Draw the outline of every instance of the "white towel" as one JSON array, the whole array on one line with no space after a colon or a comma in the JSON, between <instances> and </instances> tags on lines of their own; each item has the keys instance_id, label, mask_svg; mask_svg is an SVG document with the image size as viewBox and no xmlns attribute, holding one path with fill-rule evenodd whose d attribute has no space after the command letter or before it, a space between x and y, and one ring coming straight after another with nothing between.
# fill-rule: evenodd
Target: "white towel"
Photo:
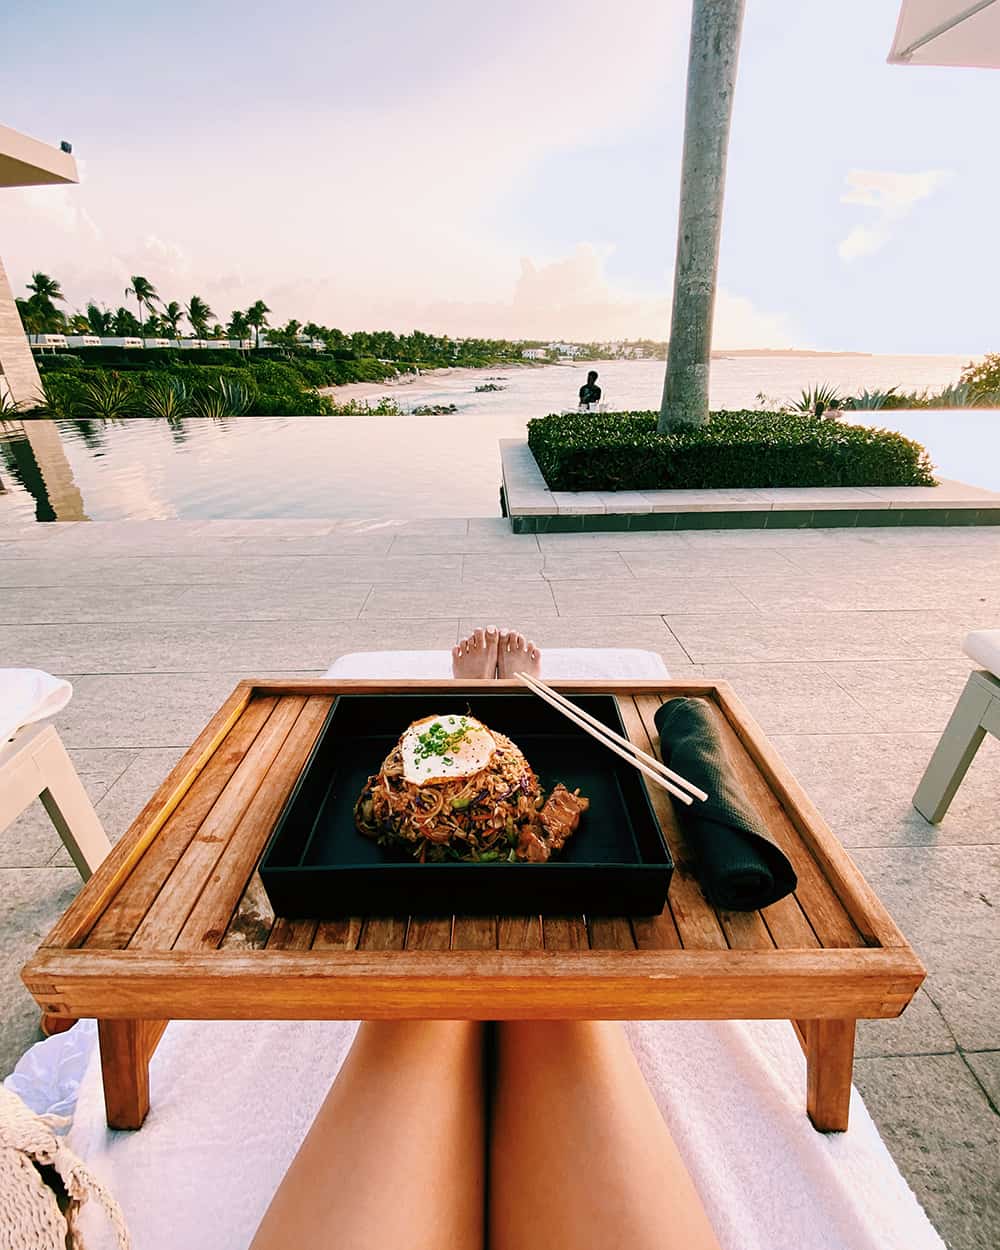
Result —
<instances>
[{"instance_id":1,"label":"white towel","mask_svg":"<svg viewBox=\"0 0 1000 1250\"><path fill-rule=\"evenodd\" d=\"M21 727L52 717L65 707L72 695L72 687L70 683L37 669L0 668L0 746L7 742Z\"/></svg>"},{"instance_id":2,"label":"white towel","mask_svg":"<svg viewBox=\"0 0 1000 1250\"><path fill-rule=\"evenodd\" d=\"M583 680L615 678L639 680L670 676L662 658L657 652L627 648L543 648L542 678ZM337 659L325 673L325 677L351 679L451 679L451 654L447 651L418 651L376 652L348 653Z\"/></svg>"},{"instance_id":3,"label":"white towel","mask_svg":"<svg viewBox=\"0 0 1000 1250\"><path fill-rule=\"evenodd\" d=\"M781 1020L740 1023L640 1022L626 1025L636 1056L705 1205L723 1250L944 1250L944 1246L897 1169L857 1092L852 1095L850 1130L826 1136L813 1130L805 1114L805 1063L790 1024ZM106 1129L99 1065L93 1062L84 1079L69 1144L106 1184L123 1208L136 1250L244 1250L348 1051L357 1025L343 1022L178 1022L170 1024L151 1063L151 1112L139 1133L111 1133ZM104 1250L113 1244L98 1218L86 1221L89 1248Z\"/></svg>"}]
</instances>

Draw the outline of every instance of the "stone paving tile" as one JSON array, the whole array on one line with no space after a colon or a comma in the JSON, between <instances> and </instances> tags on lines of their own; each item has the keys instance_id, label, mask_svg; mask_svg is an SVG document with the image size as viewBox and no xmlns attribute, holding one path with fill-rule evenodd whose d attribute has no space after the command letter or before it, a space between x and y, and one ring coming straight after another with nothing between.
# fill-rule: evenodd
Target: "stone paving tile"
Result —
<instances>
[{"instance_id":1,"label":"stone paving tile","mask_svg":"<svg viewBox=\"0 0 1000 1250\"><path fill-rule=\"evenodd\" d=\"M946 1023L924 990L920 989L900 1017L874 1020L858 1020L857 1025L856 1054L858 1058L952 1053L956 1051L955 1041Z\"/></svg>"},{"instance_id":2,"label":"stone paving tile","mask_svg":"<svg viewBox=\"0 0 1000 1250\"><path fill-rule=\"evenodd\" d=\"M385 621L373 617L362 620L299 620L290 628L288 621L227 621L192 623L177 622L143 626L94 624L81 631L69 624L57 626L0 626L0 652L11 666L40 667L63 675L105 673L162 673L287 671L295 669L324 669L334 654L348 650L390 646L418 648L453 645L458 609L453 602L451 617L447 621L422 619L415 613L385 611ZM549 593L545 584L537 588L540 601ZM427 606L446 611L447 605L427 602Z\"/></svg>"},{"instance_id":3,"label":"stone paving tile","mask_svg":"<svg viewBox=\"0 0 1000 1250\"><path fill-rule=\"evenodd\" d=\"M784 554L792 566L806 573L856 574L862 576L907 574L915 578L958 575L961 579L996 575L996 553L995 548L978 543L962 548L887 545L882 543L845 541L840 546L830 543L823 546L800 547L786 550Z\"/></svg>"},{"instance_id":4,"label":"stone paving tile","mask_svg":"<svg viewBox=\"0 0 1000 1250\"><path fill-rule=\"evenodd\" d=\"M914 610L948 609L964 605L973 609L992 603L1000 617L1000 581L991 589L988 597L982 593L983 587L976 585L963 588L951 580L942 579L936 583L883 575L872 577L857 577L830 572L810 574L794 573L781 577L738 578L735 583L748 600L764 611L893 611L903 604Z\"/></svg>"},{"instance_id":5,"label":"stone paving tile","mask_svg":"<svg viewBox=\"0 0 1000 1250\"><path fill-rule=\"evenodd\" d=\"M763 614L748 604L746 612L723 611L711 614L688 615L676 612L665 614L665 619L694 662L708 666L743 662L784 662L910 658L913 652L892 622L886 622L879 613L837 613Z\"/></svg>"},{"instance_id":6,"label":"stone paving tile","mask_svg":"<svg viewBox=\"0 0 1000 1250\"><path fill-rule=\"evenodd\" d=\"M317 536L230 539L231 549L244 557L255 555L264 557L293 556L343 557L376 560L389 554L394 538L394 531L388 527L373 527L369 530L345 531L334 529L328 534Z\"/></svg>"},{"instance_id":7,"label":"stone paving tile","mask_svg":"<svg viewBox=\"0 0 1000 1250\"><path fill-rule=\"evenodd\" d=\"M0 868L0 932L4 936L0 964L0 1076L7 1075L28 1046L40 1039L38 1007L21 982L21 969L74 898L80 887L80 878L76 868L47 867L43 868Z\"/></svg>"},{"instance_id":8,"label":"stone paving tile","mask_svg":"<svg viewBox=\"0 0 1000 1250\"><path fill-rule=\"evenodd\" d=\"M595 531L582 533L555 533L538 535L538 546L543 552L575 551L581 554L600 549L626 551L646 550L651 551L669 551L690 549L687 532L651 531Z\"/></svg>"},{"instance_id":9,"label":"stone paving tile","mask_svg":"<svg viewBox=\"0 0 1000 1250\"><path fill-rule=\"evenodd\" d=\"M840 534L841 530L805 529L749 529L745 530L691 530L682 532L685 539L693 549L764 549L769 548L782 551L804 547L822 549L836 540L831 538L831 534Z\"/></svg>"},{"instance_id":10,"label":"stone paving tile","mask_svg":"<svg viewBox=\"0 0 1000 1250\"><path fill-rule=\"evenodd\" d=\"M549 583L535 579L522 581L458 583L442 587L431 585L425 587L376 585L363 608L362 619L385 618L403 620L432 615L457 616L464 613L494 620L508 621L528 616L557 615Z\"/></svg>"},{"instance_id":11,"label":"stone paving tile","mask_svg":"<svg viewBox=\"0 0 1000 1250\"><path fill-rule=\"evenodd\" d=\"M302 564L300 572L306 586L315 590L337 583L418 583L458 581L461 577L463 562L461 554L435 556L386 556L361 559L355 555L336 556L328 555L309 556Z\"/></svg>"},{"instance_id":12,"label":"stone paving tile","mask_svg":"<svg viewBox=\"0 0 1000 1250\"><path fill-rule=\"evenodd\" d=\"M1000 611L984 605L953 610L938 610L923 612L902 611L879 613L880 618L905 641L907 654L899 658L912 658L941 659L958 662L964 660L961 648L966 634L973 630L997 628Z\"/></svg>"},{"instance_id":13,"label":"stone paving tile","mask_svg":"<svg viewBox=\"0 0 1000 1250\"><path fill-rule=\"evenodd\" d=\"M757 550L751 549L707 548L698 550L673 546L668 551L650 550L627 550L622 553L624 560L634 575L641 578L671 576L685 578L723 577L728 578L774 577L794 581L798 574L785 553L767 548Z\"/></svg>"},{"instance_id":14,"label":"stone paving tile","mask_svg":"<svg viewBox=\"0 0 1000 1250\"><path fill-rule=\"evenodd\" d=\"M768 734L841 732L875 729L875 722L871 714L857 702L831 677L814 663L736 664L699 665L699 670L704 676L728 680Z\"/></svg>"},{"instance_id":15,"label":"stone paving tile","mask_svg":"<svg viewBox=\"0 0 1000 1250\"><path fill-rule=\"evenodd\" d=\"M959 652L954 662L934 661L899 661L872 663L827 663L823 667L856 701L869 710L879 728L904 731L941 731L946 725L966 683L972 663Z\"/></svg>"},{"instance_id":16,"label":"stone paving tile","mask_svg":"<svg viewBox=\"0 0 1000 1250\"><path fill-rule=\"evenodd\" d=\"M508 529L504 531L477 530L464 536L444 537L400 535L395 537L390 550L393 556L438 555L476 553L511 553L534 552L540 548L535 534L514 534Z\"/></svg>"},{"instance_id":17,"label":"stone paving tile","mask_svg":"<svg viewBox=\"0 0 1000 1250\"><path fill-rule=\"evenodd\" d=\"M559 615L572 616L580 614L613 616L702 612L716 610L729 614L739 613L750 606L732 582L721 579L699 579L661 578L635 578L631 580L569 581L552 583Z\"/></svg>"},{"instance_id":18,"label":"stone paving tile","mask_svg":"<svg viewBox=\"0 0 1000 1250\"><path fill-rule=\"evenodd\" d=\"M995 1110L1000 1109L1000 1049L991 1051L977 1052L966 1052L963 1056L984 1089Z\"/></svg>"},{"instance_id":19,"label":"stone paving tile","mask_svg":"<svg viewBox=\"0 0 1000 1250\"><path fill-rule=\"evenodd\" d=\"M171 612L186 592L182 586L137 585L119 589L92 585L77 586L11 587L0 589L0 624L57 624L70 620L78 624L121 621L156 622Z\"/></svg>"},{"instance_id":20,"label":"stone paving tile","mask_svg":"<svg viewBox=\"0 0 1000 1250\"><path fill-rule=\"evenodd\" d=\"M89 675L73 678L74 698L57 720L60 735L67 747L104 748L187 748L231 691L243 675L231 670L217 673L130 673Z\"/></svg>"},{"instance_id":21,"label":"stone paving tile","mask_svg":"<svg viewBox=\"0 0 1000 1250\"><path fill-rule=\"evenodd\" d=\"M545 554L537 551L510 554L498 553L470 553L463 556L463 582L483 581L524 580L536 577L549 581L572 580L592 580L597 577L631 578L631 572L620 553L609 551L596 551L587 556L570 554L552 553Z\"/></svg>"},{"instance_id":22,"label":"stone paving tile","mask_svg":"<svg viewBox=\"0 0 1000 1250\"><path fill-rule=\"evenodd\" d=\"M205 583L214 586L242 583L265 585L290 581L302 576L303 556L260 556L231 552L227 554L209 554L165 555L157 557L135 556L88 559L70 555L49 559L0 561L0 587L74 587L89 585L105 589L144 585L153 587L186 586L196 583Z\"/></svg>"},{"instance_id":23,"label":"stone paving tile","mask_svg":"<svg viewBox=\"0 0 1000 1250\"><path fill-rule=\"evenodd\" d=\"M313 518L231 518L200 522L202 534L215 538L263 538L289 537L293 538L323 536L330 533L336 527L333 519Z\"/></svg>"},{"instance_id":24,"label":"stone paving tile","mask_svg":"<svg viewBox=\"0 0 1000 1250\"><path fill-rule=\"evenodd\" d=\"M216 622L286 621L307 622L357 619L371 592L371 583L327 581L321 577L280 585L264 587L241 585L228 586L222 594L219 587L200 585L185 590L162 614L162 620L184 622L197 621L212 624Z\"/></svg>"},{"instance_id":25,"label":"stone paving tile","mask_svg":"<svg viewBox=\"0 0 1000 1250\"><path fill-rule=\"evenodd\" d=\"M855 1066L855 1081L904 1176L917 1193L932 1222L951 1250L995 1250L1000 1238L1000 1122L960 1055L859 1059Z\"/></svg>"},{"instance_id":26,"label":"stone paving tile","mask_svg":"<svg viewBox=\"0 0 1000 1250\"><path fill-rule=\"evenodd\" d=\"M927 847L855 848L851 853L862 872L922 958L929 972L925 987L961 1048L973 1050L1000 1048L1000 845Z\"/></svg>"},{"instance_id":27,"label":"stone paving tile","mask_svg":"<svg viewBox=\"0 0 1000 1250\"><path fill-rule=\"evenodd\" d=\"M809 731L774 735L772 741L792 771L838 836L848 847L965 845L1000 843L1000 742L987 737L941 825L933 826L912 807L911 800L938 740L937 733L815 733Z\"/></svg>"}]
</instances>

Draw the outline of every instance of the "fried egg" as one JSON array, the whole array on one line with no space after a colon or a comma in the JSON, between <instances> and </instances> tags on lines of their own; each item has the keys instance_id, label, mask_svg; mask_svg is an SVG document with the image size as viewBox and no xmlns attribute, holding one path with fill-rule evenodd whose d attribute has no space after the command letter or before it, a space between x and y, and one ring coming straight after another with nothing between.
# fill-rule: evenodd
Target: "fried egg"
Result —
<instances>
[{"instance_id":1,"label":"fried egg","mask_svg":"<svg viewBox=\"0 0 1000 1250\"><path fill-rule=\"evenodd\" d=\"M483 724L470 716L444 715L428 717L413 723L404 734L400 746L405 781L416 785L453 780L475 774L487 766L497 748L495 738Z\"/></svg>"}]
</instances>

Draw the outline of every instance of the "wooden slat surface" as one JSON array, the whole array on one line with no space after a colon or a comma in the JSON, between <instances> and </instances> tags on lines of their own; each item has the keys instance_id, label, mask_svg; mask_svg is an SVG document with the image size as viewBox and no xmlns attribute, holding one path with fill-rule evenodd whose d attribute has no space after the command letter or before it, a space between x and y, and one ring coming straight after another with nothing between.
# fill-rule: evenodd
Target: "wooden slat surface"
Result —
<instances>
[{"instance_id":1,"label":"wooden slat surface","mask_svg":"<svg viewBox=\"0 0 1000 1250\"><path fill-rule=\"evenodd\" d=\"M841 974L855 951L881 943L899 952L901 981L864 990L868 1006L882 994L882 1014L894 1014L919 964L881 905L730 690L721 683L620 683L618 699L627 733L642 749L660 755L652 716L663 699L682 694L713 698L727 755L743 787L795 867L800 882L796 893L759 913L719 912L705 900L670 800L659 787L649 787L650 799L676 864L666 907L660 916L359 916L316 922L275 917L256 871L260 854L328 713L335 689L380 690L379 683L279 682L241 683L130 830L131 849L120 853L90 899L87 888L42 949L82 946L79 957L117 951L136 958L135 967L154 967L139 958L167 951L227 961L259 951L276 961L325 951L331 961L349 959L370 970L372 960L453 958L457 970L469 956L481 956L483 969L502 956L557 958L587 955L595 974L617 964L626 982L627 961L659 953L665 960L692 956L693 966L713 955L723 960L741 953L773 957L776 978L787 952L798 969L809 951ZM608 688L616 683L559 683L569 693ZM431 689L430 683L394 683L395 688Z\"/></svg>"}]
</instances>

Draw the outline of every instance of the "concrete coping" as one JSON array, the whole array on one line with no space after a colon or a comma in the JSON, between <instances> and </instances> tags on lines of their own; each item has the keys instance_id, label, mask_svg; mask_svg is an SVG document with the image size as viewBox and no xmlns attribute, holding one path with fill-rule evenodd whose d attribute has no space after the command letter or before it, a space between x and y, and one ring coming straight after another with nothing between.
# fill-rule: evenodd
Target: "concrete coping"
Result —
<instances>
[{"instance_id":1,"label":"concrete coping","mask_svg":"<svg viewBox=\"0 0 1000 1250\"><path fill-rule=\"evenodd\" d=\"M563 492L550 490L525 439L501 439L500 444L505 505L514 529L585 528L688 528L705 524L707 514L718 514L719 528L774 525L913 524L1000 523L1000 493L956 481L942 480L932 487L802 487L750 489ZM542 519L578 519L572 526L553 526ZM537 517L537 524L524 524ZM738 522L722 519L740 517Z\"/></svg>"}]
</instances>

